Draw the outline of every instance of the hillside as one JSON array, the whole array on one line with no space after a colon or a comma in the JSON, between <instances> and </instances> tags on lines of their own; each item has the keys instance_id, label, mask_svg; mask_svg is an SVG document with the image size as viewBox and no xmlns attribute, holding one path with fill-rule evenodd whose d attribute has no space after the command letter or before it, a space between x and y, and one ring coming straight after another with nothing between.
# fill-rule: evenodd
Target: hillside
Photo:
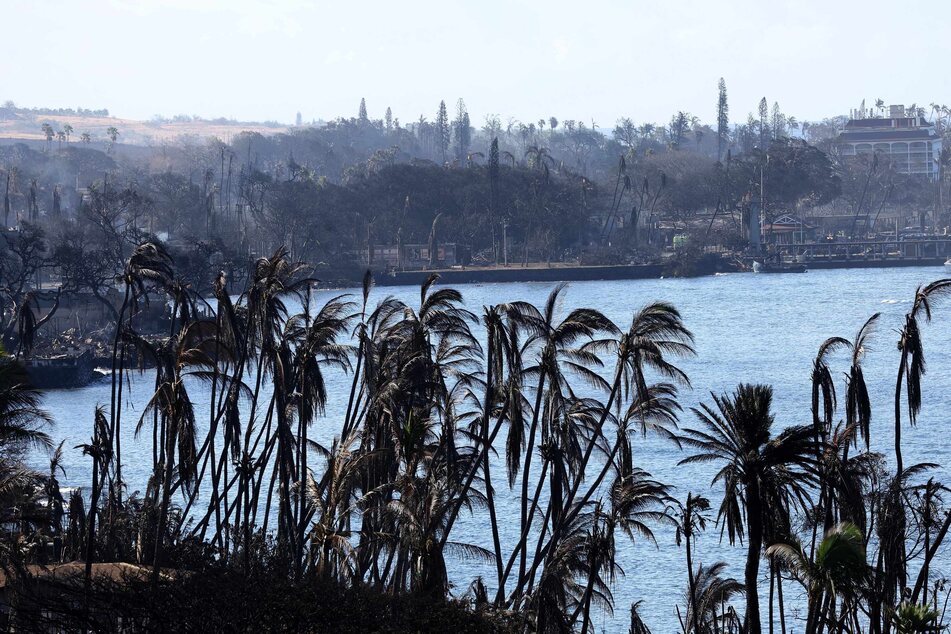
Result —
<instances>
[{"instance_id":1,"label":"hillside","mask_svg":"<svg viewBox=\"0 0 951 634\"><path fill-rule=\"evenodd\" d=\"M101 145L109 143L107 129L114 126L119 132L119 143L125 144L146 145L165 142L188 136L204 138L216 137L228 142L243 131L257 132L266 136L286 131L286 126L257 123L233 122L224 120L158 121L142 121L106 116L42 114L21 110L11 117L0 117L0 139L44 141L46 137L40 127L48 122L56 132L61 131L67 123L73 127L70 142L79 142L83 133L89 133L92 143Z\"/></svg>"}]
</instances>

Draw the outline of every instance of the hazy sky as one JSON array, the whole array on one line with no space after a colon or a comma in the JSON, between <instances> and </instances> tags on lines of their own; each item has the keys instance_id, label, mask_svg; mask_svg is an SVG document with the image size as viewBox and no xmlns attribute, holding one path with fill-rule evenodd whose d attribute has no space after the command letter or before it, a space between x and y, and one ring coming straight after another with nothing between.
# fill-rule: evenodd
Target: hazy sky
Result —
<instances>
[{"instance_id":1,"label":"hazy sky","mask_svg":"<svg viewBox=\"0 0 951 634\"><path fill-rule=\"evenodd\" d=\"M299 0L0 0L0 101L11 99L20 105L107 108L116 116L138 118L179 113L291 122L298 110L306 119L355 116L360 98L366 97L370 117L380 118L388 104L403 122L433 116L441 98L451 107L460 96L466 100L475 126L490 112L531 122L554 115L610 126L621 116L664 123L675 110L686 110L708 121L713 118L718 77L726 78L733 121L743 120L763 95L800 119L814 119L846 112L864 99L901 103L951 102L949 79L951 2L806 0L696 0L536 2L517 0L444 1Z\"/></svg>"}]
</instances>

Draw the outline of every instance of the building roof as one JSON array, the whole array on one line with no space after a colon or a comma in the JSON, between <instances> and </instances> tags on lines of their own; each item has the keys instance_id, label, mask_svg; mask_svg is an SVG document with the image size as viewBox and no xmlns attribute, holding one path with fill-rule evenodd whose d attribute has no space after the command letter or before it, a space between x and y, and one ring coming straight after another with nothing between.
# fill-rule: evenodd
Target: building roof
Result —
<instances>
[{"instance_id":1,"label":"building roof","mask_svg":"<svg viewBox=\"0 0 951 634\"><path fill-rule=\"evenodd\" d=\"M911 140L926 140L940 138L929 128L905 129L886 128L878 131L843 131L838 138L838 142L847 142Z\"/></svg>"},{"instance_id":2,"label":"building roof","mask_svg":"<svg viewBox=\"0 0 951 634\"><path fill-rule=\"evenodd\" d=\"M846 130L858 128L903 128L926 127L930 125L924 118L912 117L897 117L895 118L881 118L859 119L852 119L847 122L845 126Z\"/></svg>"},{"instance_id":3,"label":"building roof","mask_svg":"<svg viewBox=\"0 0 951 634\"><path fill-rule=\"evenodd\" d=\"M787 233L801 231L813 231L815 227L788 214L785 214L775 219L773 223L765 223L763 226L765 231L770 231L774 233Z\"/></svg>"}]
</instances>

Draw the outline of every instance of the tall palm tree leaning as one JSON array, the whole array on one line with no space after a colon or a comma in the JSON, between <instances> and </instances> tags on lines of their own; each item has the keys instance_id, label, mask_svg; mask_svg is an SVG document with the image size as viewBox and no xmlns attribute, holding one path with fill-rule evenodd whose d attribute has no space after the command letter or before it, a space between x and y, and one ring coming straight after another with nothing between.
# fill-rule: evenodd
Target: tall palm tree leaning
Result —
<instances>
[{"instance_id":1,"label":"tall palm tree leaning","mask_svg":"<svg viewBox=\"0 0 951 634\"><path fill-rule=\"evenodd\" d=\"M910 423L914 425L921 406L921 378L926 372L923 345L920 330L920 320L923 315L925 322L930 322L933 302L951 292L951 278L938 280L916 290L913 306L905 317L905 323L902 329L898 347L901 352L901 358L896 380L895 397L895 446L897 473L902 474L903 464L901 450L901 396L903 379L905 380L907 391L907 406Z\"/></svg>"},{"instance_id":2,"label":"tall palm tree leaning","mask_svg":"<svg viewBox=\"0 0 951 634\"><path fill-rule=\"evenodd\" d=\"M807 425L788 428L773 436L774 417L771 412L772 388L766 385L740 384L733 394L711 395L716 408L705 404L693 409L703 429L686 429L680 440L684 445L695 448L698 452L680 461L680 465L699 462L718 462L722 464L712 483L723 482L724 497L718 512L718 521L724 521L731 545L746 531L748 535L748 548L745 572L746 604L744 631L750 634L761 634L758 589L757 582L764 535L777 512L787 512L790 507L807 499L807 487L815 481L815 453L812 427Z\"/></svg>"}]
</instances>

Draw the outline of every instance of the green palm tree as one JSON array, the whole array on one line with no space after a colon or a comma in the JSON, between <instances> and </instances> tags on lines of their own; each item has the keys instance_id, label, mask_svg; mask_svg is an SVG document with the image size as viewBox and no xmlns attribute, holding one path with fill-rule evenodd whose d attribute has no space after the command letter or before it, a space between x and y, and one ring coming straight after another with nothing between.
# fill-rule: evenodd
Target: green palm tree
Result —
<instances>
[{"instance_id":1,"label":"green palm tree","mask_svg":"<svg viewBox=\"0 0 951 634\"><path fill-rule=\"evenodd\" d=\"M938 623L939 611L927 605L921 605L904 602L896 609L891 622L897 634L936 634L945 630L947 626Z\"/></svg>"},{"instance_id":2,"label":"green palm tree","mask_svg":"<svg viewBox=\"0 0 951 634\"><path fill-rule=\"evenodd\" d=\"M831 631L845 621L847 630L856 631L860 629L855 609L861 592L867 585L869 574L865 551L864 536L859 528L849 523L841 523L827 531L811 561L800 543L774 544L768 548L767 554L787 567L805 587L808 598L808 613L805 633L812 634L827 628ZM837 614L837 603L841 600L841 614ZM856 619L854 623L848 619Z\"/></svg>"},{"instance_id":3,"label":"green palm tree","mask_svg":"<svg viewBox=\"0 0 951 634\"><path fill-rule=\"evenodd\" d=\"M724 497L718 512L718 521L724 522L731 544L747 533L747 560L745 573L746 601L745 630L751 634L759 634L761 630L757 584L760 558L765 534L777 534L775 513L787 514L793 506L808 498L808 486L815 481L815 453L812 426L798 426L785 429L777 435L773 435L772 390L770 386L740 384L733 394L712 395L715 408L705 404L693 410L703 428L687 429L680 439L686 446L696 448L698 452L680 461L681 465L702 462L716 462L722 465L712 480L724 486Z\"/></svg>"},{"instance_id":4,"label":"green palm tree","mask_svg":"<svg viewBox=\"0 0 951 634\"><path fill-rule=\"evenodd\" d=\"M0 456L9 456L27 447L52 448L52 440L42 428L51 424L51 418L40 406L42 399L42 393L31 385L29 376L23 364L2 352L0 356Z\"/></svg>"}]
</instances>

